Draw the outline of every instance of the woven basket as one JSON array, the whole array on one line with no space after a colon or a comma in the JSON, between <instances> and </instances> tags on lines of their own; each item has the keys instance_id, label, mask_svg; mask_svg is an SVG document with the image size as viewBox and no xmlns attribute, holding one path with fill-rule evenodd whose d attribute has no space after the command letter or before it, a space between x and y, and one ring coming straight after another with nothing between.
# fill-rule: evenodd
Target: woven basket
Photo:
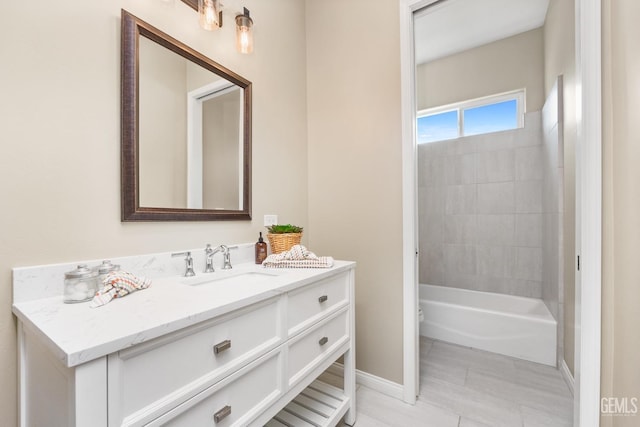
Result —
<instances>
[{"instance_id":1,"label":"woven basket","mask_svg":"<svg viewBox=\"0 0 640 427\"><path fill-rule=\"evenodd\" d=\"M290 250L294 245L300 244L301 239L303 233L288 233L272 234L267 234L271 248L272 253L275 254Z\"/></svg>"}]
</instances>

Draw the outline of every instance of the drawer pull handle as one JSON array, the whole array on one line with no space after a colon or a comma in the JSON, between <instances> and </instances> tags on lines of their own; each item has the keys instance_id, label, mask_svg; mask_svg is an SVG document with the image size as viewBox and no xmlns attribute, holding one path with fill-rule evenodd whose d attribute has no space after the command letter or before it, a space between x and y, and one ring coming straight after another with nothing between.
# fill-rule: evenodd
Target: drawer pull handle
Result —
<instances>
[{"instance_id":1,"label":"drawer pull handle","mask_svg":"<svg viewBox=\"0 0 640 427\"><path fill-rule=\"evenodd\" d=\"M214 352L216 355L230 348L231 346L231 341L229 340L225 340L215 345L213 349L214 349Z\"/></svg>"},{"instance_id":2,"label":"drawer pull handle","mask_svg":"<svg viewBox=\"0 0 640 427\"><path fill-rule=\"evenodd\" d=\"M321 346L325 345L328 341L328 337L324 336L326 337L322 337L319 341L319 345Z\"/></svg>"},{"instance_id":3,"label":"drawer pull handle","mask_svg":"<svg viewBox=\"0 0 640 427\"><path fill-rule=\"evenodd\" d=\"M328 296L327 295L323 295L321 296L320 296L318 300L320 304L321 303L326 302L328 300Z\"/></svg>"},{"instance_id":4,"label":"drawer pull handle","mask_svg":"<svg viewBox=\"0 0 640 427\"><path fill-rule=\"evenodd\" d=\"M218 423L231 414L231 406L227 405L214 414L214 419L215 423Z\"/></svg>"}]
</instances>

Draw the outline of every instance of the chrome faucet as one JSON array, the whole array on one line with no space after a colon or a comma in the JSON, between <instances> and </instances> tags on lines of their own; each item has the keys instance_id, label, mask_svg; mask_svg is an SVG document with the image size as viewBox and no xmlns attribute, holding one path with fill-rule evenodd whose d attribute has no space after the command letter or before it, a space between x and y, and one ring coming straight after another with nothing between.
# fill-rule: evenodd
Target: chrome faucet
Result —
<instances>
[{"instance_id":1,"label":"chrome faucet","mask_svg":"<svg viewBox=\"0 0 640 427\"><path fill-rule=\"evenodd\" d=\"M221 252L223 253L223 270L231 269L232 267L230 260L229 246L224 245L220 245L214 249L212 249L210 244L207 244L207 247L205 249L206 258L206 262L205 273L210 273L215 271L213 264L213 257L216 253Z\"/></svg>"},{"instance_id":2,"label":"chrome faucet","mask_svg":"<svg viewBox=\"0 0 640 427\"><path fill-rule=\"evenodd\" d=\"M186 256L185 257L186 268L184 276L187 277L195 276L195 273L193 267L193 259L190 251L185 252L172 253L171 256L173 257L182 256Z\"/></svg>"},{"instance_id":3,"label":"chrome faucet","mask_svg":"<svg viewBox=\"0 0 640 427\"><path fill-rule=\"evenodd\" d=\"M207 244L205 250L205 261L206 259L205 273L211 273L215 271L214 267L213 266L213 256L215 252L211 246L211 244Z\"/></svg>"},{"instance_id":4,"label":"chrome faucet","mask_svg":"<svg viewBox=\"0 0 640 427\"><path fill-rule=\"evenodd\" d=\"M223 249L223 265L222 269L232 269L232 266L230 260L230 254L229 250L230 248L225 245L224 245L219 246Z\"/></svg>"}]
</instances>

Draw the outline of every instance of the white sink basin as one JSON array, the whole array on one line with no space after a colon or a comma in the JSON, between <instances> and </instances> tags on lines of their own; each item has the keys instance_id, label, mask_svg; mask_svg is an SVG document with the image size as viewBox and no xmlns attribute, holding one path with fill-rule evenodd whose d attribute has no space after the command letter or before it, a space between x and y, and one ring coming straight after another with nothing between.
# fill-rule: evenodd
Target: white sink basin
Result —
<instances>
[{"instance_id":1,"label":"white sink basin","mask_svg":"<svg viewBox=\"0 0 640 427\"><path fill-rule=\"evenodd\" d=\"M182 283L189 286L212 285L240 285L261 283L273 280L273 278L280 276L280 274L275 272L261 271L216 271L216 272L194 277L182 279Z\"/></svg>"}]
</instances>

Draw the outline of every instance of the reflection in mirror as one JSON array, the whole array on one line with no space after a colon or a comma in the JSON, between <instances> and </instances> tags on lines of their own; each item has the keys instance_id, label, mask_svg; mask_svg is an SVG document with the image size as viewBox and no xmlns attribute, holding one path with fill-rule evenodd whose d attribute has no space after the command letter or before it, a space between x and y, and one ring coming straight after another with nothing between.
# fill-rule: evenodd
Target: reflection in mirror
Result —
<instances>
[{"instance_id":1,"label":"reflection in mirror","mask_svg":"<svg viewBox=\"0 0 640 427\"><path fill-rule=\"evenodd\" d=\"M146 23L123 11L123 138L122 143L123 221L245 219L250 219L250 107L251 83L196 52Z\"/></svg>"},{"instance_id":2,"label":"reflection in mirror","mask_svg":"<svg viewBox=\"0 0 640 427\"><path fill-rule=\"evenodd\" d=\"M243 156L242 147L238 142L242 129L241 101L242 91L224 79L189 92L188 115L190 119L188 135L189 158L188 163L188 207L193 208L218 209L242 209L242 180L238 179L241 175Z\"/></svg>"}]
</instances>

